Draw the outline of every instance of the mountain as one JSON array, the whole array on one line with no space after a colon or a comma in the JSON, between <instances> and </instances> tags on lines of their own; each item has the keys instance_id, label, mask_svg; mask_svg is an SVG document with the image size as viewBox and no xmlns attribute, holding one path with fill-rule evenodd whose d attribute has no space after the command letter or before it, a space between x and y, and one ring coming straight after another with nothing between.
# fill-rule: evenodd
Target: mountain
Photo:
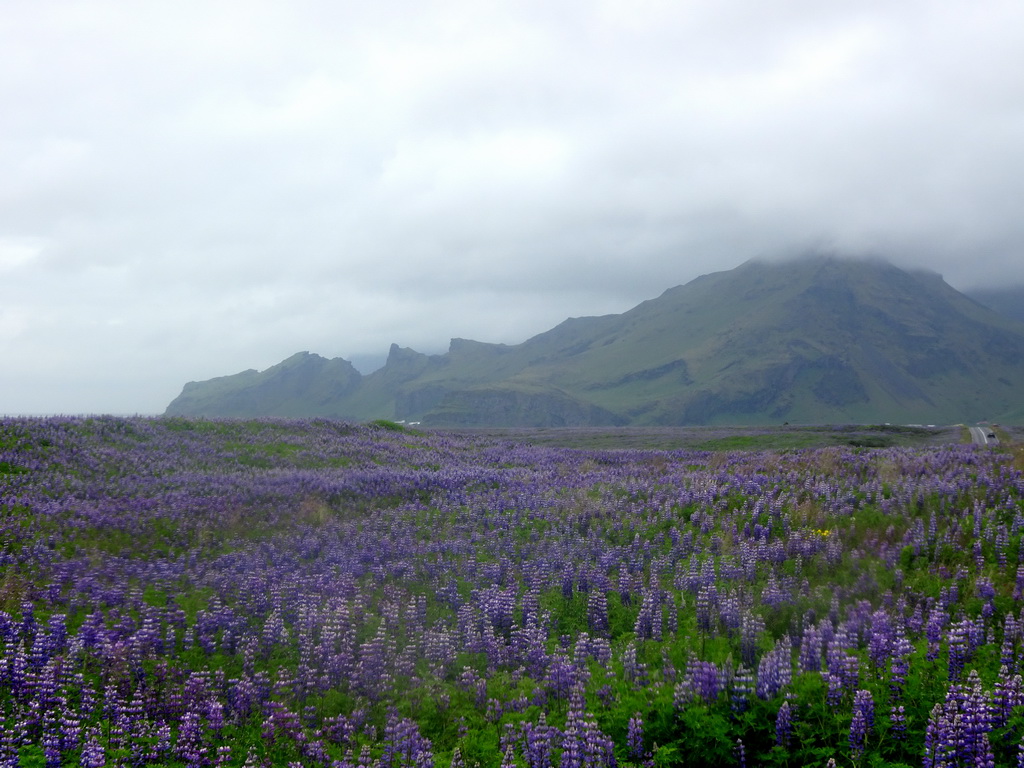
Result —
<instances>
[{"instance_id":1,"label":"mountain","mask_svg":"<svg viewBox=\"0 0 1024 768\"><path fill-rule=\"evenodd\" d=\"M516 346L453 339L446 355L427 355L393 344L384 367L363 377L348 363L302 352L269 369L188 384L167 409L167 414L223 416L326 416L359 420L389 418L440 426L518 426L815 423L952 423L996 418L1008 421L1024 417L1024 323L1005 317L952 289L935 273L904 271L882 261L812 257L786 262L751 261L729 271L705 275L617 315L573 318Z\"/></svg>"},{"instance_id":2,"label":"mountain","mask_svg":"<svg viewBox=\"0 0 1024 768\"><path fill-rule=\"evenodd\" d=\"M361 385L361 376L348 361L337 359L329 360L308 352L301 352L262 372L251 369L234 375L215 378L202 382L189 382L167 409L167 414L211 415L242 418L256 416L301 417L315 415L337 415L331 408L352 395Z\"/></svg>"}]
</instances>

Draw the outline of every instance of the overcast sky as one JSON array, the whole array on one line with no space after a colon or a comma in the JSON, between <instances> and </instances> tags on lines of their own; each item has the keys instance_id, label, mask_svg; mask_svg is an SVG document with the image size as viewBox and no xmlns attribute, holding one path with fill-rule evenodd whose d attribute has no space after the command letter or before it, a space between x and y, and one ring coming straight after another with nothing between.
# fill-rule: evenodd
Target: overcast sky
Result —
<instances>
[{"instance_id":1,"label":"overcast sky","mask_svg":"<svg viewBox=\"0 0 1024 768\"><path fill-rule=\"evenodd\" d=\"M515 344L570 317L620 312L704 273L732 268L749 259L819 250L885 256L899 265L930 267L959 289L1024 282L1024 3L980 0L803 0L416 1L9 0L0 15L0 413L159 413L187 382L272 365L300 349L332 357L384 356L392 341L428 353L444 351L451 336Z\"/></svg>"}]
</instances>

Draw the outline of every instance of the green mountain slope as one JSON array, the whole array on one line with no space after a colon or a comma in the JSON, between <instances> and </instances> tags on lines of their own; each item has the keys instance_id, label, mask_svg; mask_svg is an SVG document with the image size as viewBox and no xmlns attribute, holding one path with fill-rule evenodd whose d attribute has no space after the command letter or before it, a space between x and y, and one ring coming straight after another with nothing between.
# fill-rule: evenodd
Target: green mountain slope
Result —
<instances>
[{"instance_id":1,"label":"green mountain slope","mask_svg":"<svg viewBox=\"0 0 1024 768\"><path fill-rule=\"evenodd\" d=\"M1007 416L1024 406L1024 324L997 314L947 286L937 274L907 272L880 261L814 257L783 263L752 261L730 271L705 275L619 315L571 319L516 346L453 339L448 354L428 356L393 345L385 367L363 378L343 361L303 358L319 372L308 377L319 384L303 393L294 374L284 388L281 366L188 385L167 413L221 415L336 415L354 418L393 418L439 425L535 426L635 424L639 425L876 422L946 423ZM326 382L330 374L340 377L334 390Z\"/></svg>"}]
</instances>

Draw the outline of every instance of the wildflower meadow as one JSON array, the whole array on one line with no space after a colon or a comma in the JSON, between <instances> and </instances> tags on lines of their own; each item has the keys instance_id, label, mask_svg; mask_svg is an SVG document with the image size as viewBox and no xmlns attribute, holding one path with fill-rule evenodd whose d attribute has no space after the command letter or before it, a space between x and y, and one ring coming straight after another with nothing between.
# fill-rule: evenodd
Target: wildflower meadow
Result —
<instances>
[{"instance_id":1,"label":"wildflower meadow","mask_svg":"<svg viewBox=\"0 0 1024 768\"><path fill-rule=\"evenodd\" d=\"M1024 463L1009 450L954 444L909 447L723 451L558 449L480 435L411 431L388 423L357 425L334 421L242 421L166 418L0 418L0 766L312 766L330 768L588 768L600 766L1024 766Z\"/></svg>"}]
</instances>

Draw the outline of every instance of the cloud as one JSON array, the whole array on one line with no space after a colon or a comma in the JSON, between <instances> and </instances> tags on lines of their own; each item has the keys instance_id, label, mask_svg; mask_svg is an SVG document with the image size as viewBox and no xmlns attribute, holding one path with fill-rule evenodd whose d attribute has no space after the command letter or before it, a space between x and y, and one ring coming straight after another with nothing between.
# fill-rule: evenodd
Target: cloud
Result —
<instances>
[{"instance_id":1,"label":"cloud","mask_svg":"<svg viewBox=\"0 0 1024 768\"><path fill-rule=\"evenodd\" d=\"M884 255L900 264L933 268L959 288L1024 281L1024 228L1018 212L1024 181L1024 9L1014 2L884 3L614 0L507 3L426 2L155 2L131 6L109 0L45 1L8 8L0 32L6 65L0 76L0 277L0 351L10 363L0 384L0 411L160 411L185 381L267 366L300 349L347 356L382 354L392 341L434 353L453 336L515 343L570 316L618 312L704 272L731 268L750 258L819 249Z\"/></svg>"}]
</instances>

